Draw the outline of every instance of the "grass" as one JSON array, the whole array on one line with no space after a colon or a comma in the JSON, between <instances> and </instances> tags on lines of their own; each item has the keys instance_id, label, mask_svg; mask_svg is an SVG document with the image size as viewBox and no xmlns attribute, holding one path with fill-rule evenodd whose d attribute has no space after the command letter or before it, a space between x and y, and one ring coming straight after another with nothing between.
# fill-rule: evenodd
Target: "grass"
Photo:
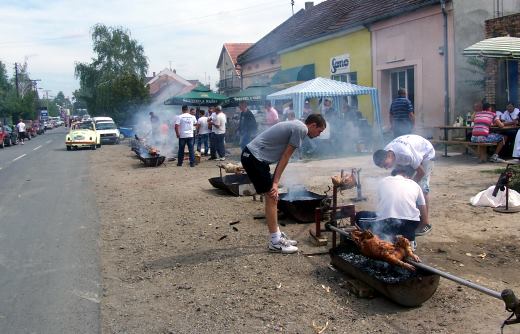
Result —
<instances>
[{"instance_id":1,"label":"grass","mask_svg":"<svg viewBox=\"0 0 520 334\"><path fill-rule=\"evenodd\" d=\"M512 166L509 168L513 171L513 175L512 177L509 185L510 189L512 189L518 192L520 192L520 166ZM499 175L506 170L504 169L506 168L498 168L494 169L481 171L481 173L495 174ZM497 175L497 179L498 181L498 177Z\"/></svg>"}]
</instances>

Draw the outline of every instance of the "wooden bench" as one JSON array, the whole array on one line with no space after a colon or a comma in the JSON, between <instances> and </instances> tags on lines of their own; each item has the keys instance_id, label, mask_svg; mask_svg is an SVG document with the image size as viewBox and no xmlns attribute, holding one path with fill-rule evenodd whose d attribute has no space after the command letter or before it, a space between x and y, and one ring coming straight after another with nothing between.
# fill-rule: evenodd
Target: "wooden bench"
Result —
<instances>
[{"instance_id":1,"label":"wooden bench","mask_svg":"<svg viewBox=\"0 0 520 334\"><path fill-rule=\"evenodd\" d=\"M460 145L464 146L469 149L478 156L481 162L486 162L488 158L487 147L496 147L499 143L479 143L461 140L438 140L432 139L428 140L433 144L454 145Z\"/></svg>"}]
</instances>

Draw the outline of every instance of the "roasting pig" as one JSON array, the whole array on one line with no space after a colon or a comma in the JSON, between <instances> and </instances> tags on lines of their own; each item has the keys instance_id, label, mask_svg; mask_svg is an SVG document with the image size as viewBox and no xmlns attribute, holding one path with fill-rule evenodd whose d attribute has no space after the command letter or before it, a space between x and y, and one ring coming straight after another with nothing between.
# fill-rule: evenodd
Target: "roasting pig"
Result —
<instances>
[{"instance_id":1,"label":"roasting pig","mask_svg":"<svg viewBox=\"0 0 520 334\"><path fill-rule=\"evenodd\" d=\"M370 258L386 261L391 264L396 265L414 272L415 267L402 261L405 257L409 257L418 262L420 262L420 258L414 254L409 240L399 235L398 235L394 244L380 239L369 230L362 231L360 230L356 230L351 233L353 241L358 245L362 254Z\"/></svg>"}]
</instances>

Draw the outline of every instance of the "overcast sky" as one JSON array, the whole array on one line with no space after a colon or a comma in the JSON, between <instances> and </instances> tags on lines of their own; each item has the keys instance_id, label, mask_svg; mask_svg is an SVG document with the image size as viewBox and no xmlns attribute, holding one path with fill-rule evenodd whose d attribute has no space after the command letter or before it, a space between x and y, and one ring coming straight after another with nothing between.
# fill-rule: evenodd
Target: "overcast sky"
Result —
<instances>
[{"instance_id":1,"label":"overcast sky","mask_svg":"<svg viewBox=\"0 0 520 334\"><path fill-rule=\"evenodd\" d=\"M255 42L285 20L291 15L291 0L155 0L151 1L107 0L0 0L0 60L6 65L9 75L13 74L14 63L27 61L31 79L41 79L37 86L50 91L52 97L62 90L67 97L80 85L74 77L74 66L76 62L90 62L93 56L90 31L94 24L101 23L110 26L121 26L129 30L133 38L143 45L149 64L149 76L171 65L185 79L198 79L214 88L218 77L216 66L223 42ZM294 12L304 8L304 0L295 0Z\"/></svg>"}]
</instances>

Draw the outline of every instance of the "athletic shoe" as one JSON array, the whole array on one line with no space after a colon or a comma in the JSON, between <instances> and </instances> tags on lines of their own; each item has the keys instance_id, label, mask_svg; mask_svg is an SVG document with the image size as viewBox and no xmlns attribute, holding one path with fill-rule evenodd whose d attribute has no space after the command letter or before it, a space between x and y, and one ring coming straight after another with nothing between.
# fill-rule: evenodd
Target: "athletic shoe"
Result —
<instances>
[{"instance_id":1,"label":"athletic shoe","mask_svg":"<svg viewBox=\"0 0 520 334\"><path fill-rule=\"evenodd\" d=\"M498 154L493 154L489 159L490 162L505 162L505 160L504 160L500 158L499 158Z\"/></svg>"},{"instance_id":2,"label":"athletic shoe","mask_svg":"<svg viewBox=\"0 0 520 334\"><path fill-rule=\"evenodd\" d=\"M209 160L219 160L215 157L211 157L209 158L207 159Z\"/></svg>"},{"instance_id":3,"label":"athletic shoe","mask_svg":"<svg viewBox=\"0 0 520 334\"><path fill-rule=\"evenodd\" d=\"M218 161L225 161L225 157L220 158L216 159Z\"/></svg>"},{"instance_id":4,"label":"athletic shoe","mask_svg":"<svg viewBox=\"0 0 520 334\"><path fill-rule=\"evenodd\" d=\"M428 234L432 229L432 225L428 224L421 227L417 227L419 228L415 231L415 235L418 236L422 236Z\"/></svg>"},{"instance_id":5,"label":"athletic shoe","mask_svg":"<svg viewBox=\"0 0 520 334\"><path fill-rule=\"evenodd\" d=\"M286 240L290 245L295 246L299 243L298 242L297 240L291 240L288 235L284 232L281 232L281 237L285 239L286 239Z\"/></svg>"},{"instance_id":6,"label":"athletic shoe","mask_svg":"<svg viewBox=\"0 0 520 334\"><path fill-rule=\"evenodd\" d=\"M298 249L297 247L290 244L286 239L282 237L279 240L276 244L273 244L271 240L269 243L268 247L269 251L276 252L284 254L290 254L295 253L299 250Z\"/></svg>"}]
</instances>

